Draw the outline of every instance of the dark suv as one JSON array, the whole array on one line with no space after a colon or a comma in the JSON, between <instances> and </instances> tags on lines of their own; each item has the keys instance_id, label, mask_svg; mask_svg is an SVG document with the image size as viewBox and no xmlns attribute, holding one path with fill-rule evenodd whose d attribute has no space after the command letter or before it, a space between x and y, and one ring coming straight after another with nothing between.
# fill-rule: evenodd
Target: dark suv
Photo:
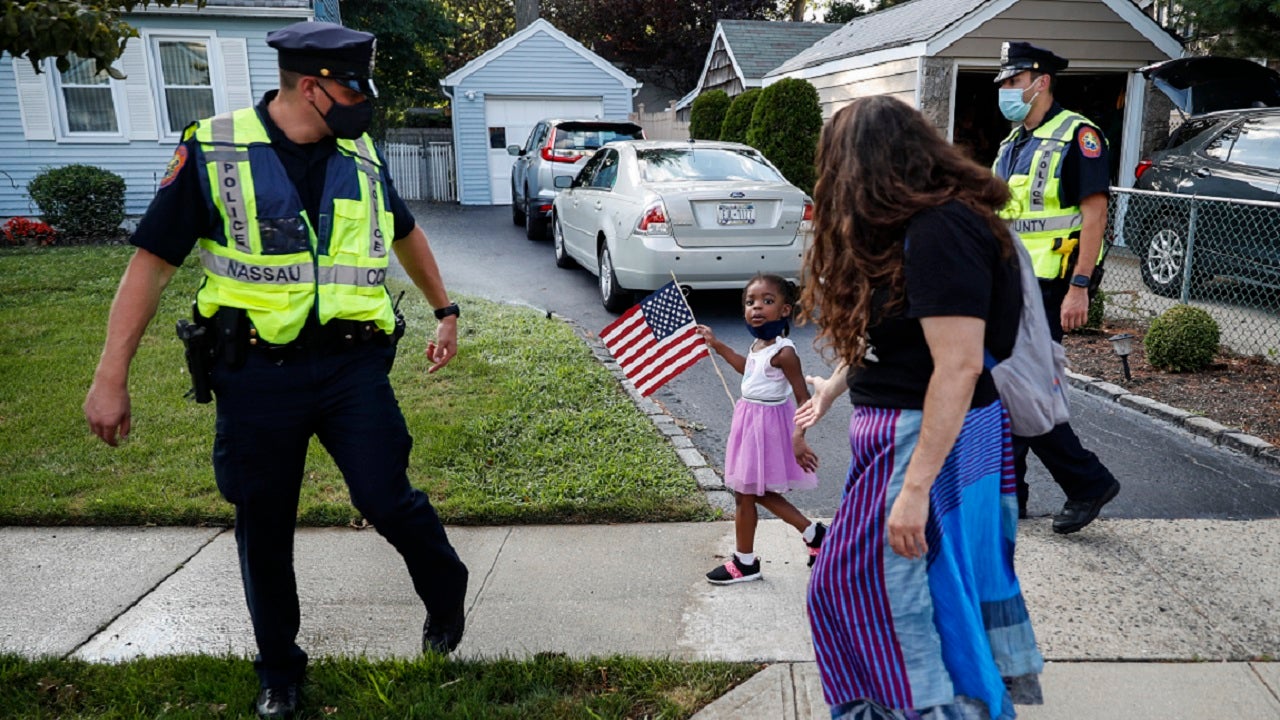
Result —
<instances>
[{"instance_id":1,"label":"dark suv","mask_svg":"<svg viewBox=\"0 0 1280 720\"><path fill-rule=\"evenodd\" d=\"M1152 292L1165 297L1179 297L1183 283L1189 235L1192 230L1192 196L1197 196L1192 253L1191 281L1194 287L1217 275L1280 288L1280 207L1270 204L1280 202L1280 74L1250 61L1215 57L1173 59L1141 70L1188 117L1172 134L1164 149L1137 164L1135 188L1187 196L1186 200L1166 196L1135 194L1130 197L1123 224L1125 241L1140 259L1143 281Z\"/></svg>"},{"instance_id":2,"label":"dark suv","mask_svg":"<svg viewBox=\"0 0 1280 720\"><path fill-rule=\"evenodd\" d=\"M549 223L553 201L558 191L554 184L554 175L575 176L595 150L612 140L644 139L644 132L638 124L624 121L547 119L536 124L524 146L510 145L507 153L517 157L512 167L512 219L514 224L525 226L527 237L531 240L548 239Z\"/></svg>"}]
</instances>

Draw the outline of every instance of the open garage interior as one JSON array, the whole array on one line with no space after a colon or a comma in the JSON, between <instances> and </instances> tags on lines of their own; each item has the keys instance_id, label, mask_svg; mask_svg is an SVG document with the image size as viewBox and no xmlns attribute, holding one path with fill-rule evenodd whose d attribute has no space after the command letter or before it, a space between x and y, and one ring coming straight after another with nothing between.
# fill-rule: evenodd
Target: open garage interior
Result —
<instances>
[{"instance_id":1,"label":"open garage interior","mask_svg":"<svg viewBox=\"0 0 1280 720\"><path fill-rule=\"evenodd\" d=\"M990 68L978 71L960 71L957 75L955 90L955 106L953 122L953 141L968 151L973 158L985 165L992 165L1000 143L1011 130L1011 125L1001 114L998 107L998 87L992 80L994 73ZM1055 97L1062 106L1085 116L1102 130L1108 141L1111 161L1111 177L1113 184L1118 181L1123 135L1123 125L1127 76L1124 72L1068 73L1059 76Z\"/></svg>"}]
</instances>

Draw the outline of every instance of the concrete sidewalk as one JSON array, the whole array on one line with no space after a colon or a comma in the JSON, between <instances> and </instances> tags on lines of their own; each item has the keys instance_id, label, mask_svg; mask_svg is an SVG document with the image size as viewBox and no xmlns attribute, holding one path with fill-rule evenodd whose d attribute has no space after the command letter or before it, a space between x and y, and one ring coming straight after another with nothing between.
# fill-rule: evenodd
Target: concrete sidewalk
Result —
<instances>
[{"instance_id":1,"label":"concrete sidewalk","mask_svg":"<svg viewBox=\"0 0 1280 720\"><path fill-rule=\"evenodd\" d=\"M1020 717L1042 720L1086 718L1280 718L1280 665L1250 660L1280 658L1280 521L1099 521L1076 536L1053 536L1045 519L1022 524L1017 564L1042 650L1050 662L1044 677L1046 705L1021 709ZM702 575L731 551L733 528L730 522L637 525L450 528L450 537L471 569L467 633L457 654L466 658L526 657L539 652L562 652L574 657L624 655L772 663L771 667L698 714L700 719L826 717L803 605L808 574L803 546L793 529L776 520L762 521L756 547L763 560L764 581L726 587L707 585ZM232 533L222 529L148 528L8 528L0 528L0 651L109 661L173 653L252 654L252 635L243 601ZM299 643L313 655L413 657L419 650L423 611L396 552L372 530L306 529L297 532L296 563L304 618Z\"/></svg>"}]
</instances>

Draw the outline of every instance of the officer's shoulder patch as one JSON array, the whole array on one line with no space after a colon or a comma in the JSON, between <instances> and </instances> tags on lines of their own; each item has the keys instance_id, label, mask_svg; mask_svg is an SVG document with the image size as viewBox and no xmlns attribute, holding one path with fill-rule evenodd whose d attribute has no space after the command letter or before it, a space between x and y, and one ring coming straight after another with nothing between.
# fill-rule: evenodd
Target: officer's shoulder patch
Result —
<instances>
[{"instance_id":1,"label":"officer's shoulder patch","mask_svg":"<svg viewBox=\"0 0 1280 720\"><path fill-rule=\"evenodd\" d=\"M183 144L178 146L170 160L160 184L160 188L167 187L176 179L187 160L188 156L187 145Z\"/></svg>"},{"instance_id":2,"label":"officer's shoulder patch","mask_svg":"<svg viewBox=\"0 0 1280 720\"><path fill-rule=\"evenodd\" d=\"M1091 127L1086 126L1079 131L1078 136L1078 143L1081 151L1084 157L1092 159L1100 156L1102 152L1102 140L1097 130Z\"/></svg>"}]
</instances>

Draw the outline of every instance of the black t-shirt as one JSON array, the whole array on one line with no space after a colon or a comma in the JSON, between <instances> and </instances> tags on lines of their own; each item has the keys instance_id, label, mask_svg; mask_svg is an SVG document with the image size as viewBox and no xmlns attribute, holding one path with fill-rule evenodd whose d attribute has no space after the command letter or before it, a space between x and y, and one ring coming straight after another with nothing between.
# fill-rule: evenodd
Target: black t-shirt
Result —
<instances>
[{"instance_id":1,"label":"black t-shirt","mask_svg":"<svg viewBox=\"0 0 1280 720\"><path fill-rule=\"evenodd\" d=\"M1022 304L1021 286L1015 257L1001 259L999 242L980 216L956 200L915 214L906 229L907 244L904 258L905 302L897 314L879 321L868 330L870 349L864 367L851 370L849 377L851 400L856 405L921 410L934 364L919 321L923 317L956 316L976 317L986 320L984 345L998 361L1008 357L1013 348ZM975 389L971 407L984 407L998 396L989 372L984 371ZM881 297L875 305L882 305L888 297Z\"/></svg>"},{"instance_id":2,"label":"black t-shirt","mask_svg":"<svg viewBox=\"0 0 1280 720\"><path fill-rule=\"evenodd\" d=\"M1093 124L1083 124L1078 128L1074 140L1068 145L1061 167L1059 196L1063 207L1078 206L1083 198L1099 193L1108 193L1110 185L1110 165L1108 145L1101 131ZM1019 125L1018 134L1008 151L1014 156L1007 167L1016 168L1020 162L1030 164L1031 158L1017 158L1032 135L1025 127ZM1065 110L1055 101L1039 125L1045 124Z\"/></svg>"},{"instance_id":3,"label":"black t-shirt","mask_svg":"<svg viewBox=\"0 0 1280 720\"><path fill-rule=\"evenodd\" d=\"M159 188L130 241L134 245L149 251L175 266L180 266L200 237L209 237L220 221L219 213L208 205L198 173L203 171L195 160L198 143L193 138L184 142L175 150ZM267 92L256 108L275 150L298 193L312 226L317 228L325 177L325 164L337 148L333 137L309 144L297 144L288 139L270 117L266 107L278 91ZM394 238L407 236L415 227L415 219L394 188L389 174L385 174L387 200L394 218Z\"/></svg>"}]
</instances>

